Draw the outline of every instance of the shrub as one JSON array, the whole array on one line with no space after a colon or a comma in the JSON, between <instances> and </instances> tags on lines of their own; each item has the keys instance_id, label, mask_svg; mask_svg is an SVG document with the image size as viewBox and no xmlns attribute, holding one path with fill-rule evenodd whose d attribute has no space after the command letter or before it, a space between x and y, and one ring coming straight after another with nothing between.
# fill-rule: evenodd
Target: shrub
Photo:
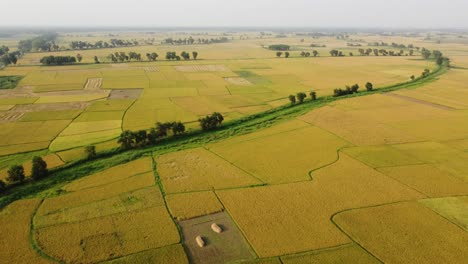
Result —
<instances>
[{"instance_id":1,"label":"shrub","mask_svg":"<svg viewBox=\"0 0 468 264\"><path fill-rule=\"evenodd\" d=\"M315 91L311 91L310 94L311 100L316 100L317 99L316 94L316 92Z\"/></svg>"},{"instance_id":2,"label":"shrub","mask_svg":"<svg viewBox=\"0 0 468 264\"><path fill-rule=\"evenodd\" d=\"M365 86L366 86L367 91L372 91L373 89L373 84L369 82L367 82Z\"/></svg>"},{"instance_id":3,"label":"shrub","mask_svg":"<svg viewBox=\"0 0 468 264\"><path fill-rule=\"evenodd\" d=\"M292 105L296 103L296 97L293 95L289 95L289 97L288 97Z\"/></svg>"},{"instance_id":4,"label":"shrub","mask_svg":"<svg viewBox=\"0 0 468 264\"><path fill-rule=\"evenodd\" d=\"M216 128L223 122L224 118L221 113L215 112L210 116L208 116L199 119L200 125L202 129L202 130L207 131L212 130Z\"/></svg>"}]
</instances>

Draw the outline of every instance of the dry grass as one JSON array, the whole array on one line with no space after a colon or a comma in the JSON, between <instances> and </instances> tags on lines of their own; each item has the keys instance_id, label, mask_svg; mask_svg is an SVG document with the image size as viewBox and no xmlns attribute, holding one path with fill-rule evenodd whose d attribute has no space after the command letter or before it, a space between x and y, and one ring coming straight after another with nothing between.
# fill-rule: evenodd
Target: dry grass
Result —
<instances>
[{"instance_id":1,"label":"dry grass","mask_svg":"<svg viewBox=\"0 0 468 264\"><path fill-rule=\"evenodd\" d=\"M453 176L446 172L440 170L433 166L426 164L421 165L414 165L380 168L379 171L429 196L430 197L439 197L455 195L468 195L468 183L461 180Z\"/></svg>"},{"instance_id":2,"label":"dry grass","mask_svg":"<svg viewBox=\"0 0 468 264\"><path fill-rule=\"evenodd\" d=\"M76 207L82 205L113 197L125 192L128 192L151 186L155 184L153 172L141 174L123 180L114 182L101 186L90 188L75 192L68 193L63 195L45 200L38 213L42 215L45 214L66 208Z\"/></svg>"},{"instance_id":3,"label":"dry grass","mask_svg":"<svg viewBox=\"0 0 468 264\"><path fill-rule=\"evenodd\" d=\"M337 215L334 220L339 225L359 243L375 255L385 263L464 263L468 257L466 246L468 239L468 234L464 231L422 205L414 202L409 202L348 211Z\"/></svg>"},{"instance_id":4,"label":"dry grass","mask_svg":"<svg viewBox=\"0 0 468 264\"><path fill-rule=\"evenodd\" d=\"M173 217L175 217L179 220L183 220L214 213L222 211L223 207L220 203L216 197L213 192L198 192L194 193L178 194L170 195L166 196L167 203L170 211Z\"/></svg>"},{"instance_id":5,"label":"dry grass","mask_svg":"<svg viewBox=\"0 0 468 264\"><path fill-rule=\"evenodd\" d=\"M344 149L343 152L361 161L374 168L394 166L411 165L422 164L424 162L391 146L382 145L380 146L362 146Z\"/></svg>"},{"instance_id":6,"label":"dry grass","mask_svg":"<svg viewBox=\"0 0 468 264\"><path fill-rule=\"evenodd\" d=\"M342 247L335 249L331 249L327 250L308 253L297 255L282 257L281 258L283 264L291 264L314 263L320 263L324 264L329 263L344 263L342 264L349 263L372 264L376 264L380 262L357 245L351 245Z\"/></svg>"},{"instance_id":7,"label":"dry grass","mask_svg":"<svg viewBox=\"0 0 468 264\"><path fill-rule=\"evenodd\" d=\"M202 148L198 148L167 154L157 157L157 169L165 189L169 193L183 192L188 191L205 190L256 185L260 183L258 180L214 154Z\"/></svg>"},{"instance_id":8,"label":"dry grass","mask_svg":"<svg viewBox=\"0 0 468 264\"><path fill-rule=\"evenodd\" d=\"M108 184L123 180L135 175L143 173L152 171L152 162L151 158L143 158L113 167L89 176L80 179L72 182L64 187L65 191L72 192L95 187L104 186Z\"/></svg>"},{"instance_id":9,"label":"dry grass","mask_svg":"<svg viewBox=\"0 0 468 264\"><path fill-rule=\"evenodd\" d=\"M466 210L468 206L468 196L463 196L461 197L448 197L444 198L428 199L420 200L420 203L431 209L465 230L468 231L468 210Z\"/></svg>"},{"instance_id":10,"label":"dry grass","mask_svg":"<svg viewBox=\"0 0 468 264\"><path fill-rule=\"evenodd\" d=\"M128 264L141 263L164 264L170 263L173 264L187 264L189 263L183 247L182 245L178 244L177 245L167 246L162 248L154 249L126 256L113 260L105 262L103 263L110 264Z\"/></svg>"},{"instance_id":11,"label":"dry grass","mask_svg":"<svg viewBox=\"0 0 468 264\"><path fill-rule=\"evenodd\" d=\"M89 203L77 205L74 207L68 207L59 209L52 211L40 210L34 219L34 225L38 228L68 223L72 223L121 213L126 213L153 207L158 206L164 206L164 202L160 191L155 187L149 187L151 188L142 189L120 194L110 198ZM45 202L47 207L47 199Z\"/></svg>"},{"instance_id":12,"label":"dry grass","mask_svg":"<svg viewBox=\"0 0 468 264\"><path fill-rule=\"evenodd\" d=\"M416 141L416 137L407 134L399 130L384 124L357 114L355 114L351 111L347 111L341 110L335 107L327 106L312 111L299 118L300 119L327 130L357 145L369 145L392 144L411 142Z\"/></svg>"},{"instance_id":13,"label":"dry grass","mask_svg":"<svg viewBox=\"0 0 468 264\"><path fill-rule=\"evenodd\" d=\"M51 263L44 259L36 252L32 248L30 244L30 226L31 218L40 201L39 199L31 199L29 200L24 200L16 201L0 211L0 231L2 235L0 237L0 245L2 250L0 250L0 262L5 263Z\"/></svg>"},{"instance_id":14,"label":"dry grass","mask_svg":"<svg viewBox=\"0 0 468 264\"><path fill-rule=\"evenodd\" d=\"M345 209L379 204L409 199L417 199L425 197L418 193L345 155L341 155L337 163L313 173L314 181L310 182L263 187L224 191L217 192L226 209L230 213L260 257L268 257L341 245L351 242L330 221L330 217L335 213Z\"/></svg>"},{"instance_id":15,"label":"dry grass","mask_svg":"<svg viewBox=\"0 0 468 264\"><path fill-rule=\"evenodd\" d=\"M159 206L140 211L136 211L97 218L69 224L65 224L37 229L36 234L37 242L42 249L48 254L67 263L85 263L102 261L155 248L161 247L179 242L180 238L176 228L164 206Z\"/></svg>"},{"instance_id":16,"label":"dry grass","mask_svg":"<svg viewBox=\"0 0 468 264\"><path fill-rule=\"evenodd\" d=\"M209 149L218 154L239 167L269 183L280 183L300 181L309 179L308 172L313 169L317 168L332 162L337 158L337 150L349 143L322 129L310 126L306 127L268 135L268 130L277 130L278 128L270 128L257 132L264 137L256 137L257 133L253 133L245 137L242 142L240 138L231 140L236 144L228 144L221 142L220 144L208 145Z\"/></svg>"},{"instance_id":17,"label":"dry grass","mask_svg":"<svg viewBox=\"0 0 468 264\"><path fill-rule=\"evenodd\" d=\"M189 66L174 66L174 67L177 71L184 72L219 72L228 71L230 70L223 65L191 65Z\"/></svg>"}]
</instances>

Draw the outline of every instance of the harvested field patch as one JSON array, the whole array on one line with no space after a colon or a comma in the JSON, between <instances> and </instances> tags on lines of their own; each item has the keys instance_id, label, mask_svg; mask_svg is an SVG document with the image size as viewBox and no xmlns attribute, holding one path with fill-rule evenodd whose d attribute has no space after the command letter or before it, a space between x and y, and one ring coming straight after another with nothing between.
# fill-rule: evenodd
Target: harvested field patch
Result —
<instances>
[{"instance_id":1,"label":"harvested field patch","mask_svg":"<svg viewBox=\"0 0 468 264\"><path fill-rule=\"evenodd\" d=\"M71 192L79 191L80 190L102 186L122 180L126 179L134 175L140 174L152 171L152 162L151 158L143 158L113 167L105 170L82 178L74 181L64 187L64 190Z\"/></svg>"},{"instance_id":2,"label":"harvested field patch","mask_svg":"<svg viewBox=\"0 0 468 264\"><path fill-rule=\"evenodd\" d=\"M106 262L103 263L108 264L128 264L141 263L164 264L169 264L167 263L176 264L187 264L189 263L183 247L182 245L178 244L177 245L173 245L155 249L151 249L143 252L137 253Z\"/></svg>"},{"instance_id":3,"label":"harvested field patch","mask_svg":"<svg viewBox=\"0 0 468 264\"><path fill-rule=\"evenodd\" d=\"M16 106L14 105L0 105L0 111L7 111L13 108L14 107Z\"/></svg>"},{"instance_id":4,"label":"harvested field patch","mask_svg":"<svg viewBox=\"0 0 468 264\"><path fill-rule=\"evenodd\" d=\"M355 115L351 112L345 111L328 106L326 106L312 111L299 118L300 119L327 130L357 145L372 145L393 144L417 141L417 138L403 132L402 131L366 118Z\"/></svg>"},{"instance_id":5,"label":"harvested field patch","mask_svg":"<svg viewBox=\"0 0 468 264\"><path fill-rule=\"evenodd\" d=\"M387 146L367 146L347 148L342 151L347 154L361 161L374 168L383 167L395 166L410 165L422 164L424 162L414 157L396 149L391 146Z\"/></svg>"},{"instance_id":6,"label":"harvested field patch","mask_svg":"<svg viewBox=\"0 0 468 264\"><path fill-rule=\"evenodd\" d=\"M25 113L9 111L7 112L0 113L0 123L5 122L14 122L22 118L24 114Z\"/></svg>"},{"instance_id":7,"label":"harvested field patch","mask_svg":"<svg viewBox=\"0 0 468 264\"><path fill-rule=\"evenodd\" d=\"M431 197L438 197L454 195L468 195L468 183L465 182L453 176L446 172L440 170L433 166L425 164L420 165L413 165L383 168L377 169L381 172Z\"/></svg>"},{"instance_id":8,"label":"harvested field patch","mask_svg":"<svg viewBox=\"0 0 468 264\"><path fill-rule=\"evenodd\" d=\"M109 96L109 100L132 99L138 99L143 91L143 89L112 89L112 90Z\"/></svg>"},{"instance_id":9,"label":"harvested field patch","mask_svg":"<svg viewBox=\"0 0 468 264\"><path fill-rule=\"evenodd\" d=\"M419 202L425 206L429 208L438 214L444 217L453 223L468 231L468 196L463 196L461 197L450 197L420 200Z\"/></svg>"},{"instance_id":10,"label":"harvested field patch","mask_svg":"<svg viewBox=\"0 0 468 264\"><path fill-rule=\"evenodd\" d=\"M61 111L51 111L29 112L25 112L21 119L22 122L43 121L52 120L71 120L78 116L81 112L81 110L65 110Z\"/></svg>"},{"instance_id":11,"label":"harvested field patch","mask_svg":"<svg viewBox=\"0 0 468 264\"><path fill-rule=\"evenodd\" d=\"M16 105L13 109L14 111L21 112L33 112L52 111L56 111L77 110L81 110L86 108L89 104L88 102L68 102L64 103L56 103L36 104L20 105Z\"/></svg>"},{"instance_id":12,"label":"harvested field patch","mask_svg":"<svg viewBox=\"0 0 468 264\"><path fill-rule=\"evenodd\" d=\"M135 100L129 99L114 99L110 100L106 100L94 102L88 107L86 109L87 112L102 111L123 111L129 108L134 101Z\"/></svg>"},{"instance_id":13,"label":"harvested field patch","mask_svg":"<svg viewBox=\"0 0 468 264\"><path fill-rule=\"evenodd\" d=\"M338 149L348 144L347 142L317 127L309 126L304 128L285 132L259 138L252 140L246 140L227 147L219 147L216 144L207 146L211 150L237 166L269 183L281 183L301 181L309 179L308 172L313 169L320 167L336 160Z\"/></svg>"},{"instance_id":14,"label":"harvested field patch","mask_svg":"<svg viewBox=\"0 0 468 264\"><path fill-rule=\"evenodd\" d=\"M339 214L334 217L335 222L356 241L385 263L463 263L468 257L466 246L468 239L468 233L422 205L415 202L401 203L347 211Z\"/></svg>"},{"instance_id":15,"label":"harvested field patch","mask_svg":"<svg viewBox=\"0 0 468 264\"><path fill-rule=\"evenodd\" d=\"M92 78L88 79L84 87L85 90L99 90L101 88L102 84L102 78Z\"/></svg>"},{"instance_id":16,"label":"harvested field patch","mask_svg":"<svg viewBox=\"0 0 468 264\"><path fill-rule=\"evenodd\" d=\"M142 189L120 194L116 196L106 199L87 204L85 204L74 207L63 208L58 210L43 213L44 211L40 210L34 219L34 224L36 228L40 228L62 224L78 222L90 219L102 217L122 213L127 213L157 206L164 206L164 202L161 193L157 187L149 187L151 188ZM44 203L48 203L46 199Z\"/></svg>"},{"instance_id":17,"label":"harvested field patch","mask_svg":"<svg viewBox=\"0 0 468 264\"><path fill-rule=\"evenodd\" d=\"M223 263L239 260L253 259L254 255L249 246L236 226L229 216L225 213L218 213L179 222L179 223L182 228L185 244L188 249L188 256L192 263L214 263L212 264ZM212 231L210 227L212 223L216 223L223 228L223 232L218 234ZM201 235L206 244L202 249L196 244L195 237Z\"/></svg>"},{"instance_id":18,"label":"harvested field patch","mask_svg":"<svg viewBox=\"0 0 468 264\"><path fill-rule=\"evenodd\" d=\"M316 252L307 253L296 255L281 257L282 263L285 264L319 263L324 264L331 263L349 263L372 264L376 264L381 262L379 261L360 247L353 244L334 249L321 250Z\"/></svg>"},{"instance_id":19,"label":"harvested field patch","mask_svg":"<svg viewBox=\"0 0 468 264\"><path fill-rule=\"evenodd\" d=\"M216 72L229 71L229 70L226 66L222 65L186 65L182 66L174 66L174 67L177 71L184 72Z\"/></svg>"},{"instance_id":20,"label":"harvested field patch","mask_svg":"<svg viewBox=\"0 0 468 264\"><path fill-rule=\"evenodd\" d=\"M226 77L228 78L223 78L229 83L235 85L244 85L248 86L253 84L249 81L243 78L239 77Z\"/></svg>"},{"instance_id":21,"label":"harvested field patch","mask_svg":"<svg viewBox=\"0 0 468 264\"><path fill-rule=\"evenodd\" d=\"M0 231L2 235L0 237L0 244L3 248L0 252L0 259L5 263L50 263L50 261L45 260L36 252L32 248L30 244L30 228L31 218L40 202L40 199L30 199L26 200L20 200L13 203L0 211Z\"/></svg>"},{"instance_id":22,"label":"harvested field patch","mask_svg":"<svg viewBox=\"0 0 468 264\"><path fill-rule=\"evenodd\" d=\"M42 249L48 254L67 263L75 263L80 262L93 263L106 260L172 244L178 243L180 239L176 228L164 206L160 206L143 210L91 219L75 223L47 227L35 230L37 242Z\"/></svg>"},{"instance_id":23,"label":"harvested field patch","mask_svg":"<svg viewBox=\"0 0 468 264\"><path fill-rule=\"evenodd\" d=\"M185 193L179 194L167 195L166 198L171 215L179 220L183 220L193 218L223 211L223 207L213 192L209 191L210 192L203 192Z\"/></svg>"},{"instance_id":24,"label":"harvested field patch","mask_svg":"<svg viewBox=\"0 0 468 264\"><path fill-rule=\"evenodd\" d=\"M18 97L14 98L0 98L0 105L16 105L31 104L35 103L39 98L37 97Z\"/></svg>"},{"instance_id":25,"label":"harvested field patch","mask_svg":"<svg viewBox=\"0 0 468 264\"><path fill-rule=\"evenodd\" d=\"M47 199L43 203L38 212L39 215L44 215L67 208L77 207L82 205L91 203L110 198L118 195L122 193L129 192L151 186L155 185L153 172L147 173L136 175L123 180L110 183L105 185L69 193L59 196Z\"/></svg>"},{"instance_id":26,"label":"harvested field patch","mask_svg":"<svg viewBox=\"0 0 468 264\"><path fill-rule=\"evenodd\" d=\"M86 94L66 95L60 96L62 95L46 96L41 97L34 103L43 104L59 103L74 102L84 102L107 98L108 96L108 92L99 92L101 93Z\"/></svg>"},{"instance_id":27,"label":"harvested field patch","mask_svg":"<svg viewBox=\"0 0 468 264\"><path fill-rule=\"evenodd\" d=\"M224 188L247 186L260 184L261 182L218 156L202 148L187 150L167 154L157 157L157 170L161 178L164 187L168 193L217 189Z\"/></svg>"}]
</instances>

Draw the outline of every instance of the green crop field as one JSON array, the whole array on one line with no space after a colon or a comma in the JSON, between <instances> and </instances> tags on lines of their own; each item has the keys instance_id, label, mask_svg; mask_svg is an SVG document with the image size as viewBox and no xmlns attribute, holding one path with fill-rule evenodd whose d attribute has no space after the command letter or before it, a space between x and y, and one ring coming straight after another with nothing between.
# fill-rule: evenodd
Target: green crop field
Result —
<instances>
[{"instance_id":1,"label":"green crop field","mask_svg":"<svg viewBox=\"0 0 468 264\"><path fill-rule=\"evenodd\" d=\"M356 32L352 33L324 32L233 30L209 29L201 31L69 31L64 29L55 36L50 48L22 53L17 62L0 69L0 263L272 263L464 263L468 257L468 151L468 42L462 42L468 35L461 32ZM20 46L19 41L47 35L29 32L24 34L0 36L0 47L7 44L12 52ZM43 65L40 60L46 56L78 56L83 59L69 65ZM284 49L279 56L269 45L289 45L289 58ZM35 156L43 158L48 170L43 172ZM76 41L87 42L88 46L77 50ZM115 40L125 41L125 45L109 46ZM24 180L18 173L16 164L24 169ZM166 52L175 52L178 58L166 58ZM331 50L341 51L343 56L332 56ZM150 59L153 51L160 55L154 60ZM424 60L425 48L432 53ZM100 41L108 46L92 46ZM356 83L359 87L356 93L351 92ZM305 101L300 101L300 93L305 93ZM436 50L442 53L439 64ZM191 58L184 58L184 50Z\"/></svg>"}]
</instances>

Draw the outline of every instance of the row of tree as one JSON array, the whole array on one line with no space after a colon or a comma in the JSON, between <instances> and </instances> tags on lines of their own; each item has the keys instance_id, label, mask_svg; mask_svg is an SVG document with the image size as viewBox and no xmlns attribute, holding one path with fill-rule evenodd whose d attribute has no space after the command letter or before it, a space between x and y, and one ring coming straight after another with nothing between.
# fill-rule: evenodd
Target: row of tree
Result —
<instances>
[{"instance_id":1,"label":"row of tree","mask_svg":"<svg viewBox=\"0 0 468 264\"><path fill-rule=\"evenodd\" d=\"M142 57L140 53L137 53L132 51L128 53L128 54L124 52L118 52L112 53L107 57L114 63L127 61L127 62L132 60L141 61L142 59ZM157 55L156 53L156 57L157 59Z\"/></svg>"},{"instance_id":2,"label":"row of tree","mask_svg":"<svg viewBox=\"0 0 468 264\"><path fill-rule=\"evenodd\" d=\"M347 95L351 94L358 93L359 88L360 88L358 84L351 85L353 86L346 85L345 89L338 88L334 90L334 92L333 96L335 97ZM372 83L371 82L367 82L365 85L366 90L369 91L373 91L374 88Z\"/></svg>"},{"instance_id":3,"label":"row of tree","mask_svg":"<svg viewBox=\"0 0 468 264\"><path fill-rule=\"evenodd\" d=\"M276 55L278 58L282 56L283 54L283 52L279 51L275 53L277 54ZM289 58L290 54L289 52L285 52L285 54L284 52L285 58Z\"/></svg>"},{"instance_id":4,"label":"row of tree","mask_svg":"<svg viewBox=\"0 0 468 264\"><path fill-rule=\"evenodd\" d=\"M290 50L290 46L289 45L281 44L277 44L273 45L270 45L268 48L271 50L283 51L287 51Z\"/></svg>"},{"instance_id":5,"label":"row of tree","mask_svg":"<svg viewBox=\"0 0 468 264\"><path fill-rule=\"evenodd\" d=\"M227 37L211 38L202 38L194 39L194 38L190 36L189 38L180 39L167 38L161 43L163 44L178 45L184 45L203 44L224 43L229 42L229 40Z\"/></svg>"},{"instance_id":6,"label":"row of tree","mask_svg":"<svg viewBox=\"0 0 468 264\"><path fill-rule=\"evenodd\" d=\"M72 41L70 44L71 49L75 50L94 49L109 48L122 47L135 46L139 45L139 42L135 40L110 39L110 41L109 42L105 41L98 41L94 43L92 43L85 41Z\"/></svg>"},{"instance_id":7,"label":"row of tree","mask_svg":"<svg viewBox=\"0 0 468 264\"><path fill-rule=\"evenodd\" d=\"M32 159L31 176L32 180L38 180L44 178L48 176L49 172L47 168L47 163L40 157L37 156ZM8 174L6 180L10 183L20 183L24 182L25 178L25 171L23 165L13 165L8 169L7 174ZM0 191L3 191L6 187L6 183L0 180Z\"/></svg>"},{"instance_id":8,"label":"row of tree","mask_svg":"<svg viewBox=\"0 0 468 264\"><path fill-rule=\"evenodd\" d=\"M190 53L183 51L180 53L180 57L176 52L167 52L166 55L166 59L169 60L181 60L182 57L185 60L189 60L190 58ZM195 61L198 57L198 52L194 51L193 50L192 55L192 56Z\"/></svg>"},{"instance_id":9,"label":"row of tree","mask_svg":"<svg viewBox=\"0 0 468 264\"><path fill-rule=\"evenodd\" d=\"M304 102L307 97L307 94L303 92L300 92L295 95L289 95L289 97L288 98L292 106L293 105L297 103L299 103L300 104ZM316 92L315 91L311 91L309 94L311 100L316 100L317 98Z\"/></svg>"},{"instance_id":10,"label":"row of tree","mask_svg":"<svg viewBox=\"0 0 468 264\"><path fill-rule=\"evenodd\" d=\"M55 41L58 35L55 33L47 33L49 34L44 34L33 38L22 40L19 41L18 46L18 50L22 52L23 53L34 51L58 51L60 47L55 43Z\"/></svg>"},{"instance_id":11,"label":"row of tree","mask_svg":"<svg viewBox=\"0 0 468 264\"><path fill-rule=\"evenodd\" d=\"M9 47L3 45L3 46L0 47L0 64L6 66L12 64L16 64L18 60L21 55L21 52L19 51L10 52L10 51Z\"/></svg>"},{"instance_id":12,"label":"row of tree","mask_svg":"<svg viewBox=\"0 0 468 264\"><path fill-rule=\"evenodd\" d=\"M44 65L60 65L73 64L77 62L77 61L76 57L70 56L55 56L49 55L51 56L46 56L40 59L40 63Z\"/></svg>"},{"instance_id":13,"label":"row of tree","mask_svg":"<svg viewBox=\"0 0 468 264\"><path fill-rule=\"evenodd\" d=\"M173 136L181 134L185 132L185 127L183 123L179 122L164 122L166 123L157 122L154 128L151 128L149 132L146 130L133 131L127 130L122 132L118 140L119 145L120 144L121 148L125 150L128 149L136 148L155 144L162 139L167 137L171 132Z\"/></svg>"},{"instance_id":14,"label":"row of tree","mask_svg":"<svg viewBox=\"0 0 468 264\"><path fill-rule=\"evenodd\" d=\"M310 57L311 55L311 53L309 52L305 52L303 51L299 54L303 57ZM313 50L312 53L313 56L316 57L319 55L319 52L315 50Z\"/></svg>"},{"instance_id":15,"label":"row of tree","mask_svg":"<svg viewBox=\"0 0 468 264\"><path fill-rule=\"evenodd\" d=\"M405 44L400 44L393 42L390 44L382 41L380 42L372 42L368 43L368 46L390 46L394 48L398 48L403 49L407 48L410 49L415 49L419 50L420 48L421 47L416 47L412 44L404 45Z\"/></svg>"},{"instance_id":16,"label":"row of tree","mask_svg":"<svg viewBox=\"0 0 468 264\"><path fill-rule=\"evenodd\" d=\"M185 125L181 122L157 122L155 126L148 131L146 130L133 131L127 130L122 132L118 140L121 147L124 150L137 148L149 145L153 145L165 138L182 134L186 131ZM203 131L208 131L213 130L220 126L224 119L223 114L216 112L199 119L200 125ZM88 152L86 154L89 159ZM95 157L95 151L94 154Z\"/></svg>"}]
</instances>

